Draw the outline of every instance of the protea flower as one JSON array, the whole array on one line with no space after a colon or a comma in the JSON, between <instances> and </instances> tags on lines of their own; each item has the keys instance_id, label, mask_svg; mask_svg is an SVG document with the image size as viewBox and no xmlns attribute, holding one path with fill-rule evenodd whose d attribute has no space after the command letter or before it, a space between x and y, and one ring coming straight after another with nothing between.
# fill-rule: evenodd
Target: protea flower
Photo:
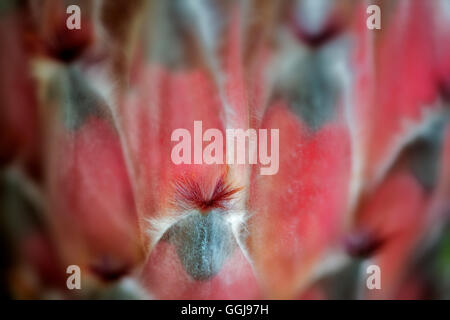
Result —
<instances>
[{"instance_id":1,"label":"protea flower","mask_svg":"<svg viewBox=\"0 0 450 320\"><path fill-rule=\"evenodd\" d=\"M2 224L6 250L8 294L18 298L150 298L154 299L363 298L448 298L448 215L450 207L450 134L449 117L450 67L450 2L412 0L380 1L381 29L370 30L366 25L368 1L121 1L75 1L81 10L81 29L69 29L66 24L68 2L57 0L7 2L1 7L0 98L2 181ZM247 141L248 158L240 163L175 163L172 158L174 131L183 127L193 136L195 122L201 122L203 132L213 128L225 138L220 151L229 153L228 129L278 130L278 162L275 174L260 174L267 163L247 161L261 148ZM66 285L66 267L74 264L81 268L82 289L70 290ZM376 265L381 273L381 288L366 287L368 266Z\"/></svg>"}]
</instances>

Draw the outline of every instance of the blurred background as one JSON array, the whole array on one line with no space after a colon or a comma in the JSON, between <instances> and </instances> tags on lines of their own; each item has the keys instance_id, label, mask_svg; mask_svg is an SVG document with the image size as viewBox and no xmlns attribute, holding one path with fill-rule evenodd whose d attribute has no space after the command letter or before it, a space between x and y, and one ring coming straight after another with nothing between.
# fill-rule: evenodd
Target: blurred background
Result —
<instances>
[{"instance_id":1,"label":"blurred background","mask_svg":"<svg viewBox=\"0 0 450 320\"><path fill-rule=\"evenodd\" d=\"M275 1L169 0L1 0L0 5L0 213L1 297L12 299L450 299L450 0L285 0ZM260 176L259 165L174 165L170 159L172 131L177 128L192 130L194 120L201 120L205 128L280 129L280 170L275 176ZM69 289L67 267L75 264L81 269L81 289ZM367 283L371 264L380 267L380 287L374 289Z\"/></svg>"}]
</instances>

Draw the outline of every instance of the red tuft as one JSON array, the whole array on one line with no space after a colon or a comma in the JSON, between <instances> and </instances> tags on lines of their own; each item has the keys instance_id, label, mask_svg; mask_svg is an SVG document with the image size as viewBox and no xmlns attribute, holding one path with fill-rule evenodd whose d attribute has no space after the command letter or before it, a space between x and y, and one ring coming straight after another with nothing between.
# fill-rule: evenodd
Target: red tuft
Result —
<instances>
[{"instance_id":1,"label":"red tuft","mask_svg":"<svg viewBox=\"0 0 450 320\"><path fill-rule=\"evenodd\" d=\"M225 209L227 208L227 202L233 199L233 196L242 189L233 187L225 181L225 175L222 175L218 180L213 190L208 194L207 189L205 186L194 179L189 177L181 177L176 180L175 184L176 196L175 194L176 205L184 209L192 209L194 208L203 211L216 208Z\"/></svg>"}]
</instances>

